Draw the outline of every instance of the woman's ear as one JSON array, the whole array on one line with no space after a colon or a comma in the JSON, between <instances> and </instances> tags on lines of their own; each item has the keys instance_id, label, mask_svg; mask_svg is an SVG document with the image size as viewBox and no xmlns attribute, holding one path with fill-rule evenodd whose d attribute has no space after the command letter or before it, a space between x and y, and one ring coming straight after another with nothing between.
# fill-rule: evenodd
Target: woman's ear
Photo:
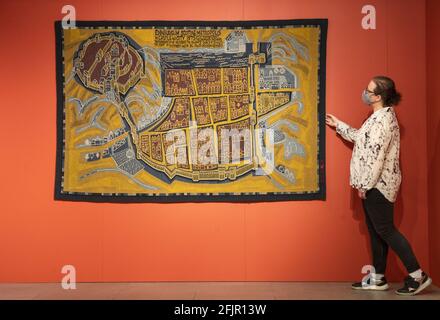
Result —
<instances>
[{"instance_id":1,"label":"woman's ear","mask_svg":"<svg viewBox=\"0 0 440 320\"><path fill-rule=\"evenodd\" d=\"M382 96L380 95L376 95L376 99L378 99L374 102L378 102L382 100Z\"/></svg>"}]
</instances>

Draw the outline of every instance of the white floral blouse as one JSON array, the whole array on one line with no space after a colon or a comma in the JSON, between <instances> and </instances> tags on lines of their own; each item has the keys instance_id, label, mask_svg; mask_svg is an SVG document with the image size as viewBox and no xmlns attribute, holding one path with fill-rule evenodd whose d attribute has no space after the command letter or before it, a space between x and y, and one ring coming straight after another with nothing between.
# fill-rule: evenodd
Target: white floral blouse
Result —
<instances>
[{"instance_id":1,"label":"white floral blouse","mask_svg":"<svg viewBox=\"0 0 440 320\"><path fill-rule=\"evenodd\" d=\"M393 107L385 107L377 110L365 121L360 129L356 129L339 120L336 126L336 131L346 140L354 143L354 147L350 164L350 186L357 189L368 190L376 187L390 202L395 202L401 182L401 173L399 165L400 131L395 112Z\"/></svg>"}]
</instances>

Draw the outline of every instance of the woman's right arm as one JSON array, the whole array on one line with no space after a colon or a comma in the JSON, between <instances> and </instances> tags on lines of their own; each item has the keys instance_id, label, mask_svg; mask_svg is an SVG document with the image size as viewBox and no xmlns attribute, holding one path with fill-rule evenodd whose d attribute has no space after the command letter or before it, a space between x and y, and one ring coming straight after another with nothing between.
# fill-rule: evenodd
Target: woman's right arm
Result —
<instances>
[{"instance_id":1,"label":"woman's right arm","mask_svg":"<svg viewBox=\"0 0 440 320\"><path fill-rule=\"evenodd\" d=\"M338 133L346 140L353 143L356 141L358 133L358 129L353 128L347 124L340 120L338 120L336 124L336 132Z\"/></svg>"}]
</instances>

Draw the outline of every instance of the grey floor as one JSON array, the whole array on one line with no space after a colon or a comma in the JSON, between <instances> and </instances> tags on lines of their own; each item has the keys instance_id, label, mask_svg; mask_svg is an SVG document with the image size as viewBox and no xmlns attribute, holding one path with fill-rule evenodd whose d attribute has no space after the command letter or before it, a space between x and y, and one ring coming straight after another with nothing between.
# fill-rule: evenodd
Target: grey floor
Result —
<instances>
[{"instance_id":1,"label":"grey floor","mask_svg":"<svg viewBox=\"0 0 440 320\"><path fill-rule=\"evenodd\" d=\"M332 300L336 299L349 300L388 300L405 299L440 300L440 289L432 285L421 294L413 297L402 297L395 294L394 290L402 285L394 283L388 291L380 292L355 291L351 289L349 283L335 282L144 282L142 283L78 283L75 290L64 290L59 283L36 283L28 284L6 283L0 284L0 300L23 299L29 300L38 299L46 300L75 299L93 300L98 299L117 299L121 300L128 299L157 300L161 299L180 300L198 300L202 299L209 300L241 300L245 299L254 300L270 300L274 299L289 300L314 300L319 299Z\"/></svg>"}]
</instances>

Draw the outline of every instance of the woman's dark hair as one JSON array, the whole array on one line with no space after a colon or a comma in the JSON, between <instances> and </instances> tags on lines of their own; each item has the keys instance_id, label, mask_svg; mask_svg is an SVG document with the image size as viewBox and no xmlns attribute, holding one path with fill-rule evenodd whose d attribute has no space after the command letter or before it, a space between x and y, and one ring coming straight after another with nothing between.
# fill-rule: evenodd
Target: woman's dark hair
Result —
<instances>
[{"instance_id":1,"label":"woman's dark hair","mask_svg":"<svg viewBox=\"0 0 440 320\"><path fill-rule=\"evenodd\" d=\"M379 95L381 96L385 106L396 106L400 103L402 95L396 90L394 81L388 77L384 76L376 76L371 80L376 84L376 88L374 90L375 95Z\"/></svg>"}]
</instances>

